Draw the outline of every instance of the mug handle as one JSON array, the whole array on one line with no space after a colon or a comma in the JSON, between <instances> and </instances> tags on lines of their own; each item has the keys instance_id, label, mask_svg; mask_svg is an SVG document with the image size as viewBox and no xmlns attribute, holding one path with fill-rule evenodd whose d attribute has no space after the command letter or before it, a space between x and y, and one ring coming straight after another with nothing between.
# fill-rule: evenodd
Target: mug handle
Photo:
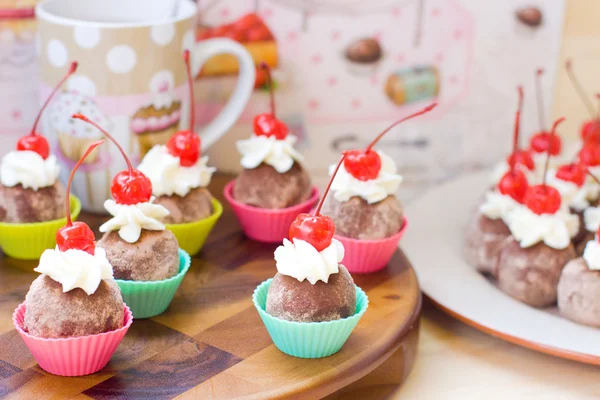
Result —
<instances>
[{"instance_id":1,"label":"mug handle","mask_svg":"<svg viewBox=\"0 0 600 400\"><path fill-rule=\"evenodd\" d=\"M230 54L237 58L240 66L237 84L232 94L224 107L218 115L206 126L200 130L199 134L202 140L202 148L207 149L213 144L234 125L244 110L254 89L256 71L254 62L251 56L243 46L233 40L224 38L217 38L200 41L192 49L192 69L193 76L197 76L204 63L209 59L218 54Z\"/></svg>"}]
</instances>

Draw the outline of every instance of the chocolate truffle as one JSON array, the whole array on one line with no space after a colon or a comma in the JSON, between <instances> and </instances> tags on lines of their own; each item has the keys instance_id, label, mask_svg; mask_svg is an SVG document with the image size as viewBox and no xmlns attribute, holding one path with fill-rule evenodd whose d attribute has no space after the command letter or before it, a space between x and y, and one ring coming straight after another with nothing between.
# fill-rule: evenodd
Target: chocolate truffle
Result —
<instances>
[{"instance_id":1,"label":"chocolate truffle","mask_svg":"<svg viewBox=\"0 0 600 400\"><path fill-rule=\"evenodd\" d=\"M13 187L7 187L0 184L0 221L7 223L30 223L43 222L60 219L65 217L65 190L62 184L58 181L53 185L48 187L40 188L36 191L28 188L23 188L20 184Z\"/></svg>"},{"instance_id":2,"label":"chocolate truffle","mask_svg":"<svg viewBox=\"0 0 600 400\"><path fill-rule=\"evenodd\" d=\"M170 196L160 196L155 199L154 204L162 205L169 211L169 215L163 218L162 222L169 224L176 224L193 222L201 220L208 217L212 214L212 196L206 188L194 188L186 196L182 197L175 194Z\"/></svg>"},{"instance_id":3,"label":"chocolate truffle","mask_svg":"<svg viewBox=\"0 0 600 400\"><path fill-rule=\"evenodd\" d=\"M339 265L339 272L329 276L328 283L319 280L313 285L307 279L301 282L292 277L278 273L274 277L268 291L266 305L266 312L275 317L289 321L304 322L321 322L342 319L354 315L356 310L356 289L352 278L348 271L343 265Z\"/></svg>"},{"instance_id":4,"label":"chocolate truffle","mask_svg":"<svg viewBox=\"0 0 600 400\"><path fill-rule=\"evenodd\" d=\"M344 202L337 201L334 196L328 197L325 202L323 207L322 214L328 216L334 220L336 227L336 234L350 238L364 240L377 240L386 238L394 235L401 230L403 223L403 210L402 206L395 196L390 195L381 201L371 204L359 196L355 196Z\"/></svg>"},{"instance_id":5,"label":"chocolate truffle","mask_svg":"<svg viewBox=\"0 0 600 400\"><path fill-rule=\"evenodd\" d=\"M593 326L600 327L600 271L596 270L590 270L586 262L583 258L576 258L568 263L563 270L558 285L558 306L562 315L571 320L580 323Z\"/></svg>"},{"instance_id":6,"label":"chocolate truffle","mask_svg":"<svg viewBox=\"0 0 600 400\"><path fill-rule=\"evenodd\" d=\"M24 320L24 329L33 336L45 338L64 338L91 335L115 330L123 327L124 317L124 306L120 290L116 282L112 280L102 280L94 294L88 295L79 287L63 294L63 286L46 275L42 274L34 280L26 297L26 310Z\"/></svg>"},{"instance_id":7,"label":"chocolate truffle","mask_svg":"<svg viewBox=\"0 0 600 400\"><path fill-rule=\"evenodd\" d=\"M506 242L512 238L511 232L502 219L491 219L478 210L473 216L469 222L465 234L465 241L463 251L466 261L480 272L491 275L495 277L497 273L496 269L501 251Z\"/></svg>"},{"instance_id":8,"label":"chocolate truffle","mask_svg":"<svg viewBox=\"0 0 600 400\"><path fill-rule=\"evenodd\" d=\"M560 250L551 248L543 243L539 243L529 248L521 248L520 243L512 238L504 244L499 259L497 269L497 278L500 289L511 296L525 303L535 307L545 307L555 304L557 300L557 286L562 270L567 263L576 257L575 250L571 244L564 249Z\"/></svg>"},{"instance_id":9,"label":"chocolate truffle","mask_svg":"<svg viewBox=\"0 0 600 400\"><path fill-rule=\"evenodd\" d=\"M355 41L348 46L345 52L345 57L350 61L358 63L372 63L381 59L382 55L382 49L378 41L372 38L363 38Z\"/></svg>"},{"instance_id":10,"label":"chocolate truffle","mask_svg":"<svg viewBox=\"0 0 600 400\"><path fill-rule=\"evenodd\" d=\"M574 244L577 256L582 256L584 252L587 242L588 242L595 239L595 233L585 230L585 232L584 236L577 241L574 240ZM582 227L585 229L585 226Z\"/></svg>"},{"instance_id":11,"label":"chocolate truffle","mask_svg":"<svg viewBox=\"0 0 600 400\"><path fill-rule=\"evenodd\" d=\"M154 281L163 280L176 275L179 271L178 241L170 230L152 231L143 229L139 238L135 243L129 243L121 239L117 231L107 232L96 245L105 249L107 258L113 267L115 279L142 281Z\"/></svg>"},{"instance_id":12,"label":"chocolate truffle","mask_svg":"<svg viewBox=\"0 0 600 400\"><path fill-rule=\"evenodd\" d=\"M310 178L307 172L299 163L295 162L290 170L284 173L279 173L270 165L263 163L256 168L250 169L244 169L236 179L233 191L233 197L238 201L248 205L266 209L281 209L290 207L301 203L311 198L312 190Z\"/></svg>"}]
</instances>

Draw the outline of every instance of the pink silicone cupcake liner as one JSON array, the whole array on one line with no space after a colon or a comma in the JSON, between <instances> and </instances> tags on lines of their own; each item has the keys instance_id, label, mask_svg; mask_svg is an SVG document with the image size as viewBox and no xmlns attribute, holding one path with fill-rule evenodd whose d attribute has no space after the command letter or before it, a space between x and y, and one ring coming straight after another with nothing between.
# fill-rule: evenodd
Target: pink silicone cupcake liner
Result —
<instances>
[{"instance_id":1,"label":"pink silicone cupcake liner","mask_svg":"<svg viewBox=\"0 0 600 400\"><path fill-rule=\"evenodd\" d=\"M289 227L299 213L308 213L319 198L319 192L316 186L313 187L310 199L300 204L283 209L264 209L247 205L235 200L232 195L235 182L234 180L226 185L224 192L225 197L230 204L239 221L246 236L256 241L270 243L280 243L283 239L288 237Z\"/></svg>"},{"instance_id":2,"label":"pink silicone cupcake liner","mask_svg":"<svg viewBox=\"0 0 600 400\"><path fill-rule=\"evenodd\" d=\"M342 243L345 249L345 255L342 264L347 268L350 273L356 273L360 274L376 272L386 267L398 247L398 243L406 230L408 225L408 220L404 217L402 228L398 233L390 237L379 240L365 240L353 239L337 235L333 236Z\"/></svg>"},{"instance_id":3,"label":"pink silicone cupcake liner","mask_svg":"<svg viewBox=\"0 0 600 400\"><path fill-rule=\"evenodd\" d=\"M26 332L23 327L26 305L22 302L13 313L13 323L28 348L41 368L52 374L62 376L79 376L92 374L105 367L131 325L133 320L132 314L128 306L124 305L124 322L123 327L113 331L92 335L68 338L45 338L35 337Z\"/></svg>"}]
</instances>

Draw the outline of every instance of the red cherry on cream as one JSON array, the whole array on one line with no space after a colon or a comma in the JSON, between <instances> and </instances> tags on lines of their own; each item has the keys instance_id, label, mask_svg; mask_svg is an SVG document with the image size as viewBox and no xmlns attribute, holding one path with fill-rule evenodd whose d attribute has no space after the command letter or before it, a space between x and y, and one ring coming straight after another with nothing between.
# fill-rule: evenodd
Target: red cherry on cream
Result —
<instances>
[{"instance_id":1,"label":"red cherry on cream","mask_svg":"<svg viewBox=\"0 0 600 400\"><path fill-rule=\"evenodd\" d=\"M72 62L72 63L68 71L55 87L41 108L37 116L30 134L19 139L17 143L17 151L32 151L38 153L43 159L47 159L50 153L50 147L46 138L36 132L36 129L43 112L61 86L77 69L77 62Z\"/></svg>"},{"instance_id":2,"label":"red cherry on cream","mask_svg":"<svg viewBox=\"0 0 600 400\"><path fill-rule=\"evenodd\" d=\"M270 101L271 113L262 113L255 116L253 123L254 133L258 136L274 137L278 140L282 140L286 138L289 130L286 124L276 118L276 108L275 104L273 83L270 68L266 63L262 62L259 67L266 72L267 81L270 93Z\"/></svg>"},{"instance_id":3,"label":"red cherry on cream","mask_svg":"<svg viewBox=\"0 0 600 400\"><path fill-rule=\"evenodd\" d=\"M93 232L89 226L83 222L72 222L70 206L70 187L75 173L79 167L93 150L105 141L101 140L90 145L89 147L80 159L75 165L69 177L66 190L66 212L67 224L58 230L56 236L56 240L59 250L63 252L71 249L84 251L92 255L95 253L95 237Z\"/></svg>"},{"instance_id":4,"label":"red cherry on cream","mask_svg":"<svg viewBox=\"0 0 600 400\"><path fill-rule=\"evenodd\" d=\"M589 167L596 166L600 165L600 144L593 143L588 141L580 151L578 156L579 158L579 162L584 166Z\"/></svg>"},{"instance_id":5,"label":"red cherry on cream","mask_svg":"<svg viewBox=\"0 0 600 400\"><path fill-rule=\"evenodd\" d=\"M529 186L528 180L524 172L518 169L513 168L504 174L500 180L498 184L498 189L501 194L510 196L517 202L522 204L524 201L525 195Z\"/></svg>"},{"instance_id":6,"label":"red cherry on cream","mask_svg":"<svg viewBox=\"0 0 600 400\"><path fill-rule=\"evenodd\" d=\"M189 130L180 131L171 137L167 143L167 147L169 154L180 159L180 166L189 167L195 165L199 158L201 153L200 147L201 145L200 137L193 131L195 127L195 104L193 86L193 81L190 66L190 54L188 50L184 50L184 60L186 67L188 82L190 101L190 121Z\"/></svg>"},{"instance_id":7,"label":"red cherry on cream","mask_svg":"<svg viewBox=\"0 0 600 400\"><path fill-rule=\"evenodd\" d=\"M133 168L130 160L118 142L107 132L97 124L82 114L74 114L71 118L80 119L92 125L98 129L115 144L123 156L129 168L116 174L112 181L111 188L111 192L115 200L118 204L129 205L134 205L140 203L148 202L152 195L152 185L150 179L140 171Z\"/></svg>"},{"instance_id":8,"label":"red cherry on cream","mask_svg":"<svg viewBox=\"0 0 600 400\"><path fill-rule=\"evenodd\" d=\"M582 125L581 130L581 135L584 142L592 142L596 144L600 144L600 121L596 120L588 120Z\"/></svg>"},{"instance_id":9,"label":"red cherry on cream","mask_svg":"<svg viewBox=\"0 0 600 400\"><path fill-rule=\"evenodd\" d=\"M578 163L569 163L571 164L566 164L559 167L556 172L556 178L564 181L571 182L575 184L579 187L583 186L585 182L587 173L585 167Z\"/></svg>"},{"instance_id":10,"label":"red cherry on cream","mask_svg":"<svg viewBox=\"0 0 600 400\"><path fill-rule=\"evenodd\" d=\"M344 168L355 178L362 181L366 181L376 179L381 169L381 160L379 154L373 150L374 145L390 130L397 125L405 121L429 112L437 106L437 103L433 103L421 110L405 117L395 122L378 135L367 147L365 150L357 150L347 151L344 161Z\"/></svg>"},{"instance_id":11,"label":"red cherry on cream","mask_svg":"<svg viewBox=\"0 0 600 400\"><path fill-rule=\"evenodd\" d=\"M324 201L337 174L347 155L345 151L342 155L333 173L321 199L317 207L312 215L304 213L299 214L291 225L289 231L289 238L292 243L294 239L304 240L312 245L319 252L327 248L330 244L335 232L335 226L334 222L330 217L321 215L320 211L323 205Z\"/></svg>"},{"instance_id":12,"label":"red cherry on cream","mask_svg":"<svg viewBox=\"0 0 600 400\"><path fill-rule=\"evenodd\" d=\"M546 214L554 214L561 208L561 195L556 189L546 184L546 178L551 154L547 152L547 156L544 171L542 184L529 187L525 195L524 204L534 213L539 215ZM554 135L556 131L556 127L566 119L563 117L555 121L550 134Z\"/></svg>"}]
</instances>

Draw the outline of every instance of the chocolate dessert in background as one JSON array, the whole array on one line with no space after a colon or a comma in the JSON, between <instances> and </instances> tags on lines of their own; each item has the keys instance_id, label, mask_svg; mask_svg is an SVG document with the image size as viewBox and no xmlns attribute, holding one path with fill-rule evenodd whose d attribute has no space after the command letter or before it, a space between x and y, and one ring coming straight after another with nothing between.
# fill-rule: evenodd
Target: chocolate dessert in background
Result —
<instances>
[{"instance_id":1,"label":"chocolate dessert in background","mask_svg":"<svg viewBox=\"0 0 600 400\"><path fill-rule=\"evenodd\" d=\"M525 7L518 10L515 13L518 20L524 24L532 28L537 28L542 24L543 20L543 15L541 10L538 7L530 6L529 7Z\"/></svg>"},{"instance_id":2,"label":"chocolate dessert in background","mask_svg":"<svg viewBox=\"0 0 600 400\"><path fill-rule=\"evenodd\" d=\"M350 238L364 240L377 240L392 236L400 231L403 225L404 215L402 206L395 196L388 196L383 200L370 205L367 201L360 197L354 196L350 200L343 202L338 201L333 197L328 198L323 207L323 214L333 217L336 224L336 234Z\"/></svg>"},{"instance_id":3,"label":"chocolate dessert in background","mask_svg":"<svg viewBox=\"0 0 600 400\"><path fill-rule=\"evenodd\" d=\"M310 178L307 172L301 164L295 162L289 171L282 173L277 172L273 166L262 163L257 167L253 169L244 169L237 177L233 192L234 198L242 203L261 208L270 209L280 209L290 207L301 203L309 199L312 192L312 188Z\"/></svg>"},{"instance_id":4,"label":"chocolate dessert in background","mask_svg":"<svg viewBox=\"0 0 600 400\"><path fill-rule=\"evenodd\" d=\"M184 197L176 195L166 196L160 196L155 199L154 204L161 205L169 211L169 215L163 218L163 222L167 224L175 224L195 222L208 217L212 214L213 210L212 205L212 201L213 197L206 188L194 188Z\"/></svg>"},{"instance_id":5,"label":"chocolate dessert in background","mask_svg":"<svg viewBox=\"0 0 600 400\"><path fill-rule=\"evenodd\" d=\"M346 49L344 53L347 60L358 63L371 63L376 62L382 58L383 51L377 39L371 38L362 38L351 43Z\"/></svg>"},{"instance_id":6,"label":"chocolate dessert in background","mask_svg":"<svg viewBox=\"0 0 600 400\"><path fill-rule=\"evenodd\" d=\"M117 231L108 232L97 242L98 247L104 248L113 268L115 279L141 281L156 281L166 279L176 275L179 271L178 243L172 232L168 230L156 231L151 231L143 229L136 243L129 243L121 239Z\"/></svg>"},{"instance_id":7,"label":"chocolate dessert in background","mask_svg":"<svg viewBox=\"0 0 600 400\"><path fill-rule=\"evenodd\" d=\"M11 223L32 223L48 221L59 219L65 217L64 201L65 203L64 187L58 180L54 185L47 187L41 188L36 191L29 189L25 189L20 185L12 187L6 187L0 184L0 222Z\"/></svg>"}]
</instances>

